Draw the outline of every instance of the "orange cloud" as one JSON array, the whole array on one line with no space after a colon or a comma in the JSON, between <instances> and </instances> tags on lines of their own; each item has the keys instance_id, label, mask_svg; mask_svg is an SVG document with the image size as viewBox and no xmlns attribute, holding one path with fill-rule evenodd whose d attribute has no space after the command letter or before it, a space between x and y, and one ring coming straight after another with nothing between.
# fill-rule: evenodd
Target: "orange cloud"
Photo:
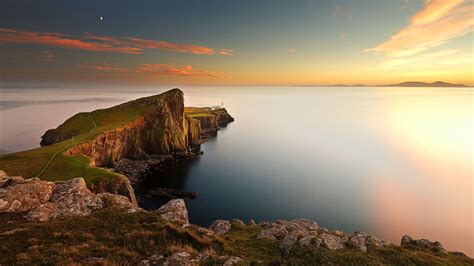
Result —
<instances>
[{"instance_id":1,"label":"orange cloud","mask_svg":"<svg viewBox=\"0 0 474 266\"><path fill-rule=\"evenodd\" d=\"M0 28L0 43L19 43L40 45L90 51L100 51L133 54L141 54L146 49L157 49L169 51L185 53L210 55L215 53L214 49L205 46L188 44L180 44L163 41L126 37L103 36L95 35L88 33L77 36L72 36L59 33L39 32L35 32L19 30ZM232 55L233 51L229 49L221 49L218 54Z\"/></svg>"},{"instance_id":2,"label":"orange cloud","mask_svg":"<svg viewBox=\"0 0 474 266\"><path fill-rule=\"evenodd\" d=\"M414 16L412 17L411 22L414 24L420 24L432 22L437 20L445 15L455 7L463 2L463 0L427 0L424 8Z\"/></svg>"},{"instance_id":3,"label":"orange cloud","mask_svg":"<svg viewBox=\"0 0 474 266\"><path fill-rule=\"evenodd\" d=\"M85 62L80 64L79 63L79 67L88 69L92 69L102 71L116 71L123 72L128 71L128 69L115 64L107 63L99 63Z\"/></svg>"},{"instance_id":4,"label":"orange cloud","mask_svg":"<svg viewBox=\"0 0 474 266\"><path fill-rule=\"evenodd\" d=\"M474 10L474 4L471 3L461 4L463 1L453 0L446 1L436 0L427 1L423 9L413 16L409 25L403 28L394 35L387 41L373 48L367 49L364 51L370 51L384 54L393 57L402 57L412 55L420 52L443 44L453 38L459 37L467 34L473 30L474 22L473 14Z\"/></svg>"},{"instance_id":5,"label":"orange cloud","mask_svg":"<svg viewBox=\"0 0 474 266\"><path fill-rule=\"evenodd\" d=\"M136 70L139 72L157 76L175 76L198 77L198 78L205 77L219 78L228 77L223 73L210 71L206 70L196 69L189 65L187 66L177 67L172 65L164 64L144 64Z\"/></svg>"}]
</instances>

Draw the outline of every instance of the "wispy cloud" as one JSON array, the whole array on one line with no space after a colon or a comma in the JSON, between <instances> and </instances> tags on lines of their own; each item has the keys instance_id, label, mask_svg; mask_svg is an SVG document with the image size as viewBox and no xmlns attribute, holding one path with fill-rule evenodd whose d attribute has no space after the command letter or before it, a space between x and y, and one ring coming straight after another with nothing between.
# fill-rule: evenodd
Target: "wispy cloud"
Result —
<instances>
[{"instance_id":1,"label":"wispy cloud","mask_svg":"<svg viewBox=\"0 0 474 266\"><path fill-rule=\"evenodd\" d=\"M223 73L200 69L196 69L189 65L179 67L167 64L144 64L136 69L137 71L143 73L156 76L176 76L195 77L199 78L206 77L216 78L220 78L229 77Z\"/></svg>"},{"instance_id":2,"label":"wispy cloud","mask_svg":"<svg viewBox=\"0 0 474 266\"><path fill-rule=\"evenodd\" d=\"M382 43L375 47L364 50L374 52L381 53L391 57L403 57L412 55L428 49L442 45L451 39L465 35L473 30L474 22L473 14L474 10L474 4L470 2L465 3L460 0L432 0L426 2L422 10L413 16L409 25L400 30L387 41Z\"/></svg>"},{"instance_id":3,"label":"wispy cloud","mask_svg":"<svg viewBox=\"0 0 474 266\"><path fill-rule=\"evenodd\" d=\"M235 51L230 49L220 49L219 52L220 56L221 55L231 56L235 54Z\"/></svg>"},{"instance_id":4,"label":"wispy cloud","mask_svg":"<svg viewBox=\"0 0 474 266\"><path fill-rule=\"evenodd\" d=\"M288 51L289 53L293 53L296 52L296 49L292 48L289 48Z\"/></svg>"},{"instance_id":5,"label":"wispy cloud","mask_svg":"<svg viewBox=\"0 0 474 266\"><path fill-rule=\"evenodd\" d=\"M48 61L49 62L54 60L55 59L55 55L49 51L41 51L39 54L39 58L44 61Z\"/></svg>"},{"instance_id":6,"label":"wispy cloud","mask_svg":"<svg viewBox=\"0 0 474 266\"><path fill-rule=\"evenodd\" d=\"M15 49L10 49L6 51L2 54L0 56L0 60L7 60L24 61L39 60L47 62L53 62L56 57L56 55L51 52L46 50L42 51L33 50Z\"/></svg>"},{"instance_id":7,"label":"wispy cloud","mask_svg":"<svg viewBox=\"0 0 474 266\"><path fill-rule=\"evenodd\" d=\"M41 45L45 46L75 49L90 51L98 51L131 54L141 54L146 49L156 49L184 53L211 55L215 53L214 49L206 46L187 44L181 44L163 41L137 38L133 37L124 37L104 36L87 33L80 35L68 35L60 33L26 31L13 29L0 28L0 43L17 43ZM229 49L220 49L219 54L231 55L235 52Z\"/></svg>"},{"instance_id":8,"label":"wispy cloud","mask_svg":"<svg viewBox=\"0 0 474 266\"><path fill-rule=\"evenodd\" d=\"M107 63L102 63L88 62L84 62L78 65L81 68L91 69L95 70L104 71L114 71L123 72L128 71L128 69L124 67L115 64Z\"/></svg>"}]
</instances>

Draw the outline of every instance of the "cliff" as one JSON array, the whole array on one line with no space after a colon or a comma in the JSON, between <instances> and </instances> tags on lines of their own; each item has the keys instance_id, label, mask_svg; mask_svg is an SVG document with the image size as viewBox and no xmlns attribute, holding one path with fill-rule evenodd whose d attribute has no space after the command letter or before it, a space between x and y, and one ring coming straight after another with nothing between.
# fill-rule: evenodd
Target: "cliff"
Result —
<instances>
[{"instance_id":1,"label":"cliff","mask_svg":"<svg viewBox=\"0 0 474 266\"><path fill-rule=\"evenodd\" d=\"M111 114L123 112L123 110L138 108L140 110L136 116L125 123L96 134L92 139L72 147L66 151L65 155L72 156L80 154L92 158L91 166L98 166L111 167L122 158L137 160L143 159L148 155L185 155L190 153L202 143L204 137L211 131L214 135L220 127L234 120L225 109L194 108L194 112L185 113L183 92L178 89L173 89L162 94L154 96L143 98L110 108L89 113L81 113L69 119L57 128L49 130L43 135L41 145L50 145L85 133L84 130L79 131L75 128L76 120L88 115L92 119L102 116L105 112L109 117ZM108 124L101 123L94 128L107 126ZM93 120L94 125L99 123ZM195 114L197 109L199 113Z\"/></svg>"}]
</instances>

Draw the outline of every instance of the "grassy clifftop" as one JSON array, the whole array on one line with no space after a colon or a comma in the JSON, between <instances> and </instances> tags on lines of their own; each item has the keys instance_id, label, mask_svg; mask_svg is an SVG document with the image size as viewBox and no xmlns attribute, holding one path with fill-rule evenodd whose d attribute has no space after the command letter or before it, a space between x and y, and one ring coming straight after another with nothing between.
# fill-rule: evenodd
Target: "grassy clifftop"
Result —
<instances>
[{"instance_id":1,"label":"grassy clifftop","mask_svg":"<svg viewBox=\"0 0 474 266\"><path fill-rule=\"evenodd\" d=\"M116 209L105 209L89 216L55 219L45 223L37 223L25 221L20 214L6 214L0 216L0 264L8 265L17 263L28 264L74 264L107 265L126 264L137 265L141 261L155 254L169 255L184 251L192 254L205 253L210 257L200 263L204 265L223 265L222 256L237 256L241 258L241 265L440 265L472 265L473 260L448 254L438 254L422 249L413 249L397 246L379 247L370 248L366 253L356 249L329 250L325 248L297 247L288 253L281 253L277 241L257 238L262 229L256 225L249 225L233 222L231 230L223 236L208 235L194 226L185 227L163 220L157 212L137 212L132 214Z\"/></svg>"},{"instance_id":2,"label":"grassy clifftop","mask_svg":"<svg viewBox=\"0 0 474 266\"><path fill-rule=\"evenodd\" d=\"M99 136L112 130L120 128L141 118L148 116L155 116L154 112L162 112L163 103L167 104L171 112L176 111L182 115L204 115L216 111L209 108L186 108L180 111L180 106L184 101L182 93L179 89L174 89L164 93L131 101L109 108L76 114L54 129L49 130L44 134L42 142L43 147L34 149L0 156L0 169L5 171L11 175L20 175L26 178L37 177L46 180L55 181L64 180L76 177L83 177L89 185L102 180L117 177L117 174L104 168L91 166L91 158L82 154L66 155L65 152L70 149L92 141ZM160 113L155 123L154 134L146 137L150 139L156 138L156 142L162 141L155 131L164 131L164 125L162 120L170 120L174 118L165 117Z\"/></svg>"}]
</instances>

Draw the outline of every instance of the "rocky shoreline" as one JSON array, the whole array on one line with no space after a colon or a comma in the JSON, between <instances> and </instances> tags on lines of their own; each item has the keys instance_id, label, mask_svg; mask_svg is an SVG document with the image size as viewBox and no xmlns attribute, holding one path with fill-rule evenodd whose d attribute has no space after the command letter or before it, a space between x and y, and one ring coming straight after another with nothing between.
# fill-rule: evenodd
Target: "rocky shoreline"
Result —
<instances>
[{"instance_id":1,"label":"rocky shoreline","mask_svg":"<svg viewBox=\"0 0 474 266\"><path fill-rule=\"evenodd\" d=\"M238 219L230 220L216 220L207 228L190 223L186 206L183 199L173 199L155 211L149 211L157 214L162 220L176 224L180 227L196 232L205 237L216 239L223 238L234 229L250 228L259 233L253 236L255 241L261 240L275 243L282 254L289 254L298 248L308 248L312 250L323 250L336 251L345 250L364 253L368 253L372 249L385 249L397 246L393 243L362 232L355 232L351 234L340 231L331 231L312 220L302 219L267 221L256 223L252 220L246 223ZM17 176L9 176L4 172L0 170L0 213L18 213L28 220L33 221L44 222L60 218L75 217L86 217L103 209L114 208L121 209L131 214L137 212L149 212L140 208L124 196L107 193L101 193L95 194L87 188L82 178L76 178L65 181L53 182L43 181L36 178L27 179ZM154 254L141 261L141 265L198 265L210 259L220 261L224 265L240 264L246 258L238 256L216 256L206 253L190 253L182 250L172 254ZM401 238L400 247L409 250L428 252L436 256L450 256L464 260L469 259L463 252L450 252L445 249L440 242L434 242L424 239L415 240L406 235ZM10 232L0 232L0 237L5 234Z\"/></svg>"}]
</instances>

